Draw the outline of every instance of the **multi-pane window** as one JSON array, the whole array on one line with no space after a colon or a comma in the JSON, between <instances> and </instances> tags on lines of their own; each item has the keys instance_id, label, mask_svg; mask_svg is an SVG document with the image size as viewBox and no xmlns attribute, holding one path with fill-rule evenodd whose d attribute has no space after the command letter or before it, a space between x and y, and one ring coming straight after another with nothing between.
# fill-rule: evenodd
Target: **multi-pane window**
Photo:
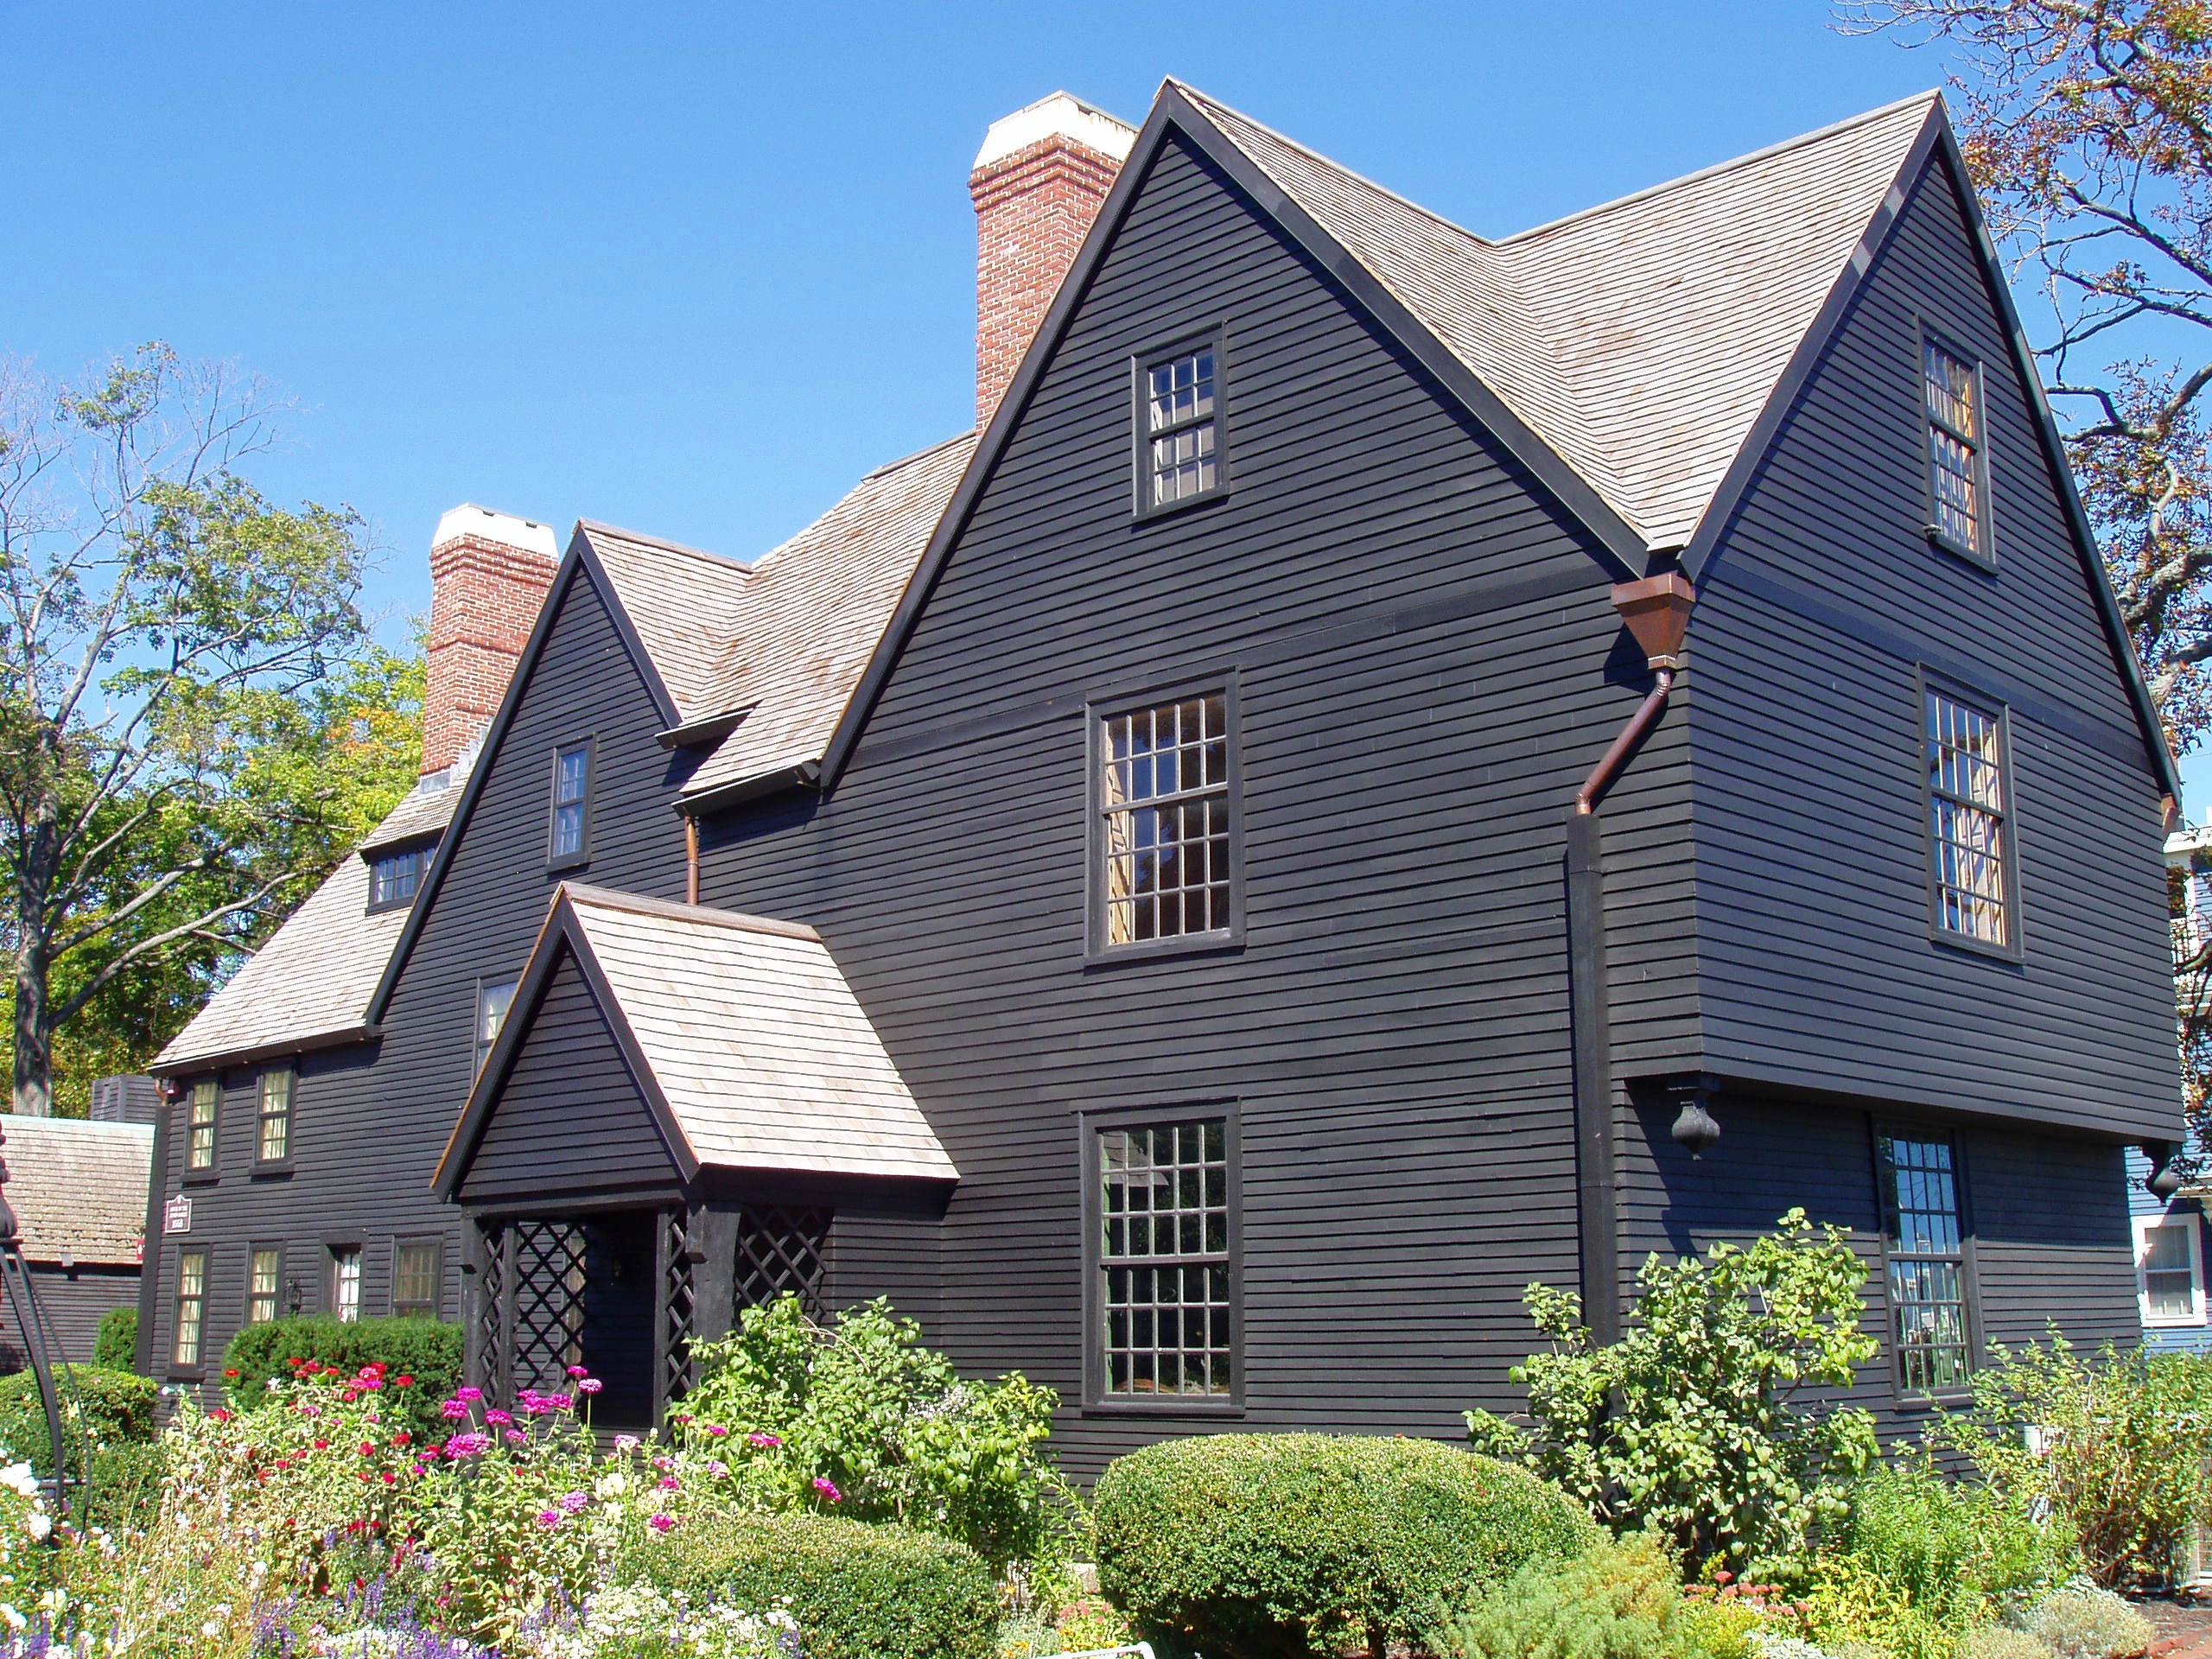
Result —
<instances>
[{"instance_id":1,"label":"multi-pane window","mask_svg":"<svg viewBox=\"0 0 2212 1659\"><path fill-rule=\"evenodd\" d=\"M1933 916L1940 931L2000 949L2012 945L2005 732L2002 718L1932 687L1924 696L1924 756L1929 790Z\"/></svg>"},{"instance_id":2,"label":"multi-pane window","mask_svg":"<svg viewBox=\"0 0 2212 1659\"><path fill-rule=\"evenodd\" d=\"M2141 1319L2147 1327L2203 1324L2206 1317L2202 1262L2198 1217L2186 1213L2160 1217L2146 1217L2137 1219L2137 1262Z\"/></svg>"},{"instance_id":3,"label":"multi-pane window","mask_svg":"<svg viewBox=\"0 0 2212 1659\"><path fill-rule=\"evenodd\" d=\"M188 1107L187 1168L193 1171L210 1171L216 1166L218 1116L219 1090L217 1080L208 1077L194 1084Z\"/></svg>"},{"instance_id":4,"label":"multi-pane window","mask_svg":"<svg viewBox=\"0 0 2212 1659\"><path fill-rule=\"evenodd\" d=\"M289 1067L274 1067L263 1072L260 1079L257 1160L263 1164L285 1161L289 1153L289 1127L296 1074Z\"/></svg>"},{"instance_id":5,"label":"multi-pane window","mask_svg":"<svg viewBox=\"0 0 2212 1659\"><path fill-rule=\"evenodd\" d=\"M361 1311L362 1250L357 1246L335 1246L331 1250L332 1293L330 1307L340 1322L354 1322L359 1319Z\"/></svg>"},{"instance_id":6,"label":"multi-pane window","mask_svg":"<svg viewBox=\"0 0 2212 1659\"><path fill-rule=\"evenodd\" d=\"M1222 389L1217 347L1210 343L1144 366L1139 390L1141 469L1141 503L1147 509L1168 506L1206 494L1219 485L1223 457L1221 431Z\"/></svg>"},{"instance_id":7,"label":"multi-pane window","mask_svg":"<svg viewBox=\"0 0 2212 1659\"><path fill-rule=\"evenodd\" d=\"M1898 1385L1910 1392L1950 1393L1965 1388L1974 1364L1968 1312L1968 1276L1959 1180L1953 1143L1948 1137L1916 1138L1885 1133L1877 1138L1887 1217L1888 1288L1894 1362Z\"/></svg>"},{"instance_id":8,"label":"multi-pane window","mask_svg":"<svg viewBox=\"0 0 2212 1659\"><path fill-rule=\"evenodd\" d=\"M562 747L556 751L553 778L550 856L556 861L581 859L587 852L591 744L583 742Z\"/></svg>"},{"instance_id":9,"label":"multi-pane window","mask_svg":"<svg viewBox=\"0 0 2212 1659\"><path fill-rule=\"evenodd\" d=\"M518 982L511 979L494 982L479 982L475 1027L474 1074L480 1074L510 1012Z\"/></svg>"},{"instance_id":10,"label":"multi-pane window","mask_svg":"<svg viewBox=\"0 0 2212 1659\"><path fill-rule=\"evenodd\" d=\"M1225 931L1232 926L1231 741L1226 693L1213 691L1106 717L1101 721L1097 750L1102 943L1109 947Z\"/></svg>"},{"instance_id":11,"label":"multi-pane window","mask_svg":"<svg viewBox=\"0 0 2212 1659\"><path fill-rule=\"evenodd\" d=\"M429 855L429 849L420 847L405 851L379 855L372 860L371 909L384 909L410 903L417 893Z\"/></svg>"},{"instance_id":12,"label":"multi-pane window","mask_svg":"<svg viewBox=\"0 0 2212 1659\"><path fill-rule=\"evenodd\" d=\"M177 1369L192 1370L200 1365L207 1283L207 1253L203 1248L182 1250L179 1255L173 1361Z\"/></svg>"},{"instance_id":13,"label":"multi-pane window","mask_svg":"<svg viewBox=\"0 0 2212 1659\"><path fill-rule=\"evenodd\" d=\"M1941 539L1972 557L1986 562L1991 556L1985 520L1983 435L1979 370L1932 339L1923 340L1923 380L1933 530Z\"/></svg>"},{"instance_id":14,"label":"multi-pane window","mask_svg":"<svg viewBox=\"0 0 2212 1659\"><path fill-rule=\"evenodd\" d=\"M434 1242L398 1243L394 1250L391 1312L396 1315L436 1315L440 1271L440 1247Z\"/></svg>"},{"instance_id":15,"label":"multi-pane window","mask_svg":"<svg viewBox=\"0 0 2212 1659\"><path fill-rule=\"evenodd\" d=\"M279 1317L283 1255L279 1247L255 1246L250 1255L246 1319L249 1324L271 1321Z\"/></svg>"},{"instance_id":16,"label":"multi-pane window","mask_svg":"<svg viewBox=\"0 0 2212 1659\"><path fill-rule=\"evenodd\" d=\"M1234 1389L1235 1340L1227 1122L1221 1117L1175 1123L1100 1130L1097 1140L1097 1388L1104 1397L1229 1396Z\"/></svg>"}]
</instances>

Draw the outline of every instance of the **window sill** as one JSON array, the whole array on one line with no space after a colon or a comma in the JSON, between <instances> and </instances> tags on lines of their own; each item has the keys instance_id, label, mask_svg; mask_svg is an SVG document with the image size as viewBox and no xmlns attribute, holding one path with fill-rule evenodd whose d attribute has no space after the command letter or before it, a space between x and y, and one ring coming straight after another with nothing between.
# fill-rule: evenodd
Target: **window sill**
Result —
<instances>
[{"instance_id":1,"label":"window sill","mask_svg":"<svg viewBox=\"0 0 2212 1659\"><path fill-rule=\"evenodd\" d=\"M2140 1323L2146 1331L2202 1330L2208 1325L2207 1317L2201 1316L2164 1319L2143 1319Z\"/></svg>"},{"instance_id":2,"label":"window sill","mask_svg":"<svg viewBox=\"0 0 2212 1659\"><path fill-rule=\"evenodd\" d=\"M1923 531L1929 543L1940 550L1986 574L1994 575L1998 570L1998 563L1994 556L1973 550L1935 525L1925 525Z\"/></svg>"},{"instance_id":3,"label":"window sill","mask_svg":"<svg viewBox=\"0 0 2212 1659\"><path fill-rule=\"evenodd\" d=\"M1236 952L1243 949L1244 933L1241 924L1230 929L1112 946L1093 946L1085 952L1084 967L1090 969L1185 957Z\"/></svg>"},{"instance_id":4,"label":"window sill","mask_svg":"<svg viewBox=\"0 0 2212 1659\"><path fill-rule=\"evenodd\" d=\"M1958 1389L1937 1393L1894 1391L1895 1404L1900 1412L1927 1413L1951 1410L1972 1403L1973 1396L1970 1389Z\"/></svg>"},{"instance_id":5,"label":"window sill","mask_svg":"<svg viewBox=\"0 0 2212 1659\"><path fill-rule=\"evenodd\" d=\"M1193 1397L1178 1399L1162 1396L1155 1399L1114 1398L1087 1402L1080 1410L1084 1417L1125 1417L1198 1416L1212 1418L1242 1418L1247 1410L1241 1400Z\"/></svg>"},{"instance_id":6,"label":"window sill","mask_svg":"<svg viewBox=\"0 0 2212 1659\"><path fill-rule=\"evenodd\" d=\"M181 1185L189 1186L210 1186L219 1184L220 1178L219 1172L215 1170L188 1171L179 1176Z\"/></svg>"},{"instance_id":7,"label":"window sill","mask_svg":"<svg viewBox=\"0 0 2212 1659\"><path fill-rule=\"evenodd\" d=\"M256 1164L251 1172L251 1179L257 1180L290 1179L296 1173L293 1161L288 1159Z\"/></svg>"},{"instance_id":8,"label":"window sill","mask_svg":"<svg viewBox=\"0 0 2212 1659\"><path fill-rule=\"evenodd\" d=\"M1178 516L1186 512L1219 503L1230 496L1230 486L1224 482L1207 491L1168 503L1136 508L1132 514L1133 527L1141 527Z\"/></svg>"},{"instance_id":9,"label":"window sill","mask_svg":"<svg viewBox=\"0 0 2212 1659\"><path fill-rule=\"evenodd\" d=\"M1930 928L1929 937L1932 943L1946 949L1996 962L2020 964L2024 960L2024 951L2018 944L1997 944L1948 931L1941 928Z\"/></svg>"},{"instance_id":10,"label":"window sill","mask_svg":"<svg viewBox=\"0 0 2212 1659\"><path fill-rule=\"evenodd\" d=\"M558 874L582 868L590 863L591 851L588 849L582 852L547 860L545 868L548 874Z\"/></svg>"}]
</instances>

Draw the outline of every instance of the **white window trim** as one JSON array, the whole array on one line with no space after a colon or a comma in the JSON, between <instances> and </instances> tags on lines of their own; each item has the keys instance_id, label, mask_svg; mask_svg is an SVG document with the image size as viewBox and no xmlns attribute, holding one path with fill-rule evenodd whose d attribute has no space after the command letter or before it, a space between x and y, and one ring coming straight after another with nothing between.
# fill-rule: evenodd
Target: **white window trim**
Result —
<instances>
[{"instance_id":1,"label":"white window trim","mask_svg":"<svg viewBox=\"0 0 2212 1659\"><path fill-rule=\"evenodd\" d=\"M2195 1211L2133 1216L2134 1257L2141 1324L2147 1329L2172 1329L2206 1325L2207 1322L2206 1282L2202 1246L2202 1219ZM2146 1268L2150 1230L2163 1226L2178 1226L2184 1230L2189 1247L2189 1262L2191 1277L2191 1313L2186 1318L2154 1318L2150 1310Z\"/></svg>"}]
</instances>

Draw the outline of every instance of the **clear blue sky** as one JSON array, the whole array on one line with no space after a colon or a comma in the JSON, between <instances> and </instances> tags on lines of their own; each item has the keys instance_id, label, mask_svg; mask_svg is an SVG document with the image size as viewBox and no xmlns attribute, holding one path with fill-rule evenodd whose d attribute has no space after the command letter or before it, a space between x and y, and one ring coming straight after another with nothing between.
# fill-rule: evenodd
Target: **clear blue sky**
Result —
<instances>
[{"instance_id":1,"label":"clear blue sky","mask_svg":"<svg viewBox=\"0 0 2212 1659\"><path fill-rule=\"evenodd\" d=\"M258 474L278 494L353 504L386 550L376 598L396 616L427 603L423 553L439 512L467 499L567 525L588 515L749 557L813 517L868 467L964 429L971 416L973 225L964 175L989 120L1061 86L1136 122L1172 73L1474 229L1500 234L1888 101L1942 79L1933 54L1835 34L1821 3L1340 4L883 5L35 5L0 2L11 243L0 260L0 348L60 373L150 337L260 371L299 400L289 446Z\"/></svg>"}]
</instances>

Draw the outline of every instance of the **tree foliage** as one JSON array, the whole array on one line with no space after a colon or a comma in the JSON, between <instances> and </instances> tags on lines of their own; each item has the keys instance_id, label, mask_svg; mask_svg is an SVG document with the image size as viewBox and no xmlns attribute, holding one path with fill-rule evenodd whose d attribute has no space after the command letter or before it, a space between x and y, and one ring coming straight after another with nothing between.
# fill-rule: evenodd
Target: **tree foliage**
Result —
<instances>
[{"instance_id":1,"label":"tree foliage","mask_svg":"<svg viewBox=\"0 0 2212 1659\"><path fill-rule=\"evenodd\" d=\"M272 504L241 471L273 441L271 399L258 384L152 345L107 364L81 384L49 383L22 365L0 365L0 861L11 885L0 942L9 958L14 1109L36 1115L51 1109L57 1058L75 1090L94 1071L141 1064L229 966L266 936L305 887L398 793L411 773L417 669L372 646L359 601L366 555L359 519L349 509Z\"/></svg>"}]
</instances>

